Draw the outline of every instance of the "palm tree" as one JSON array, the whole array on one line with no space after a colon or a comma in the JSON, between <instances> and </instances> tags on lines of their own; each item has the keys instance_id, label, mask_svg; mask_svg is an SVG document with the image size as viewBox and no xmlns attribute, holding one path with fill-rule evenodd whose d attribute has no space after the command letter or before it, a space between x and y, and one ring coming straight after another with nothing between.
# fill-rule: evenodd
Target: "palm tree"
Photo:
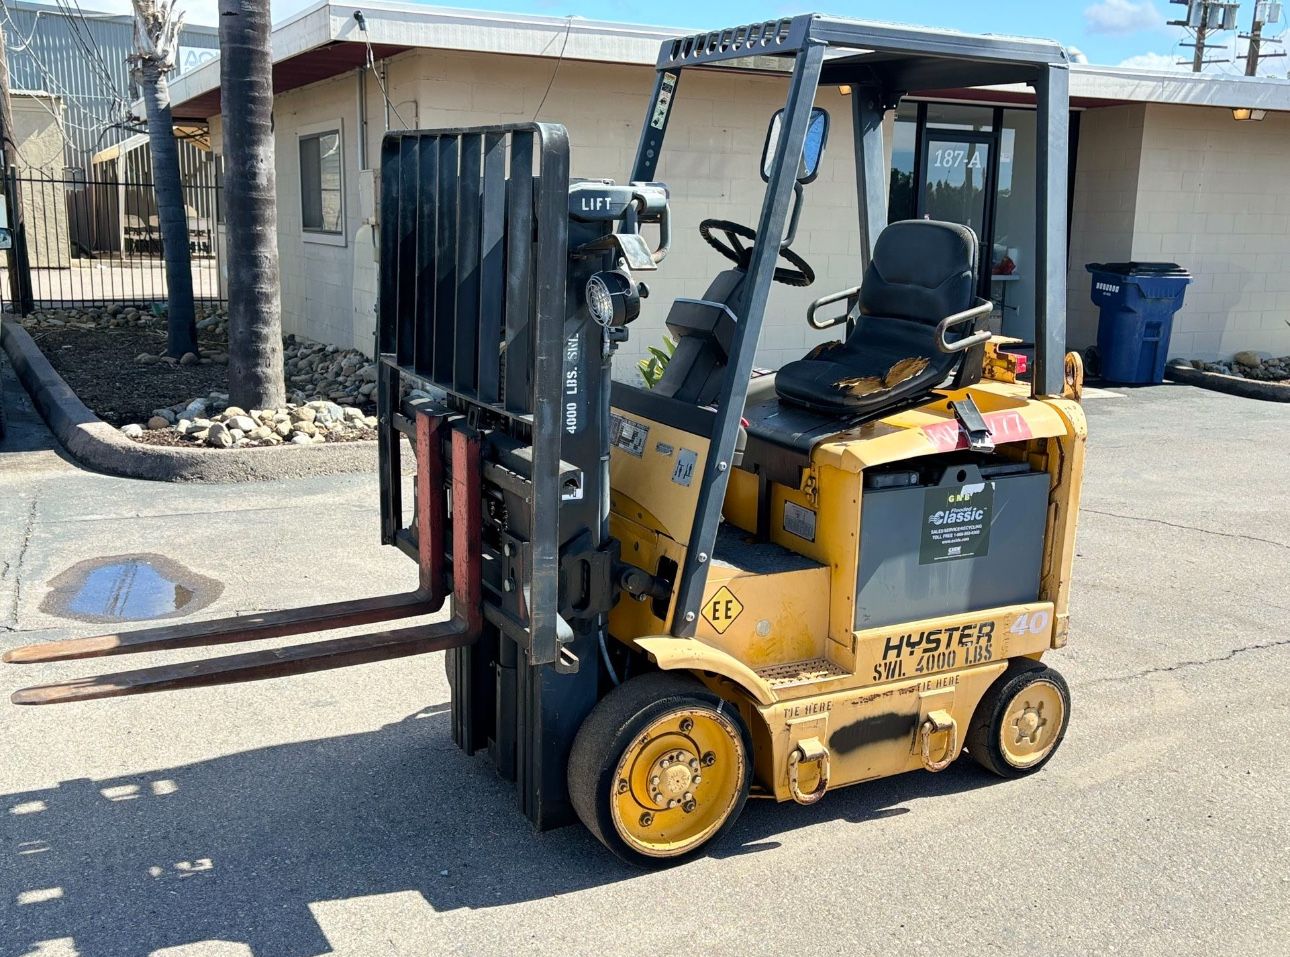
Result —
<instances>
[{"instance_id":1,"label":"palm tree","mask_svg":"<svg viewBox=\"0 0 1290 957\"><path fill-rule=\"evenodd\" d=\"M175 358L198 351L187 219L177 146L173 130L167 75L174 67L184 15L165 0L133 0L135 15L134 39L135 51L129 59L133 74L142 89L151 153L153 182L163 249L168 295L168 337L167 354Z\"/></svg>"},{"instance_id":2,"label":"palm tree","mask_svg":"<svg viewBox=\"0 0 1290 957\"><path fill-rule=\"evenodd\" d=\"M277 408L285 403L277 243L276 183L272 121L272 63L270 51L270 13L268 0L219 0L220 82L225 171L224 208L227 231L230 402L244 408Z\"/></svg>"}]
</instances>

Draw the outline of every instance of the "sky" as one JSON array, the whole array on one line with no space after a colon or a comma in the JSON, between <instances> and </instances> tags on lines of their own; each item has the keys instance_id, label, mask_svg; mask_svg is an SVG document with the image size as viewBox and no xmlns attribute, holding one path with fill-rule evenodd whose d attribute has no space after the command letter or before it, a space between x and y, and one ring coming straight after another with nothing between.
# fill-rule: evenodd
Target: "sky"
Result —
<instances>
[{"instance_id":1,"label":"sky","mask_svg":"<svg viewBox=\"0 0 1290 957\"><path fill-rule=\"evenodd\" d=\"M1082 51L1092 63L1162 69L1174 69L1178 59L1191 53L1178 47L1185 31L1165 24L1185 10L1163 0L915 0L827 0L827 13L870 19L898 19L903 22L979 32L1052 38ZM777 0L623 0L619 2L575 0L457 0L440 6L536 14L557 17L571 16L701 30L751 22L811 11L810 0L798 4ZM187 11L189 22L215 24L217 0L176 0L176 5ZM275 24L312 4L314 0L271 0ZM82 7L128 13L131 0L87 0ZM1285 77L1289 58L1266 60L1262 71ZM1242 29L1247 28L1255 0L1243 0L1239 16ZM1225 36L1229 43L1235 42L1233 33Z\"/></svg>"}]
</instances>

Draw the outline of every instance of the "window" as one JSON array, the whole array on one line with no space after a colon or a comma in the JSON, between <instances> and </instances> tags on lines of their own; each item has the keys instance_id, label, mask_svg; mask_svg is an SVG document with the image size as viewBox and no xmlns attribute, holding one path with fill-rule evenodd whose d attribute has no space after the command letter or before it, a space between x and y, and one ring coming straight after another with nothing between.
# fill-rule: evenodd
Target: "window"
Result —
<instances>
[{"instance_id":1,"label":"window","mask_svg":"<svg viewBox=\"0 0 1290 957\"><path fill-rule=\"evenodd\" d=\"M343 230L342 158L340 131L335 129L300 137L299 144L302 226L306 232L340 234Z\"/></svg>"}]
</instances>

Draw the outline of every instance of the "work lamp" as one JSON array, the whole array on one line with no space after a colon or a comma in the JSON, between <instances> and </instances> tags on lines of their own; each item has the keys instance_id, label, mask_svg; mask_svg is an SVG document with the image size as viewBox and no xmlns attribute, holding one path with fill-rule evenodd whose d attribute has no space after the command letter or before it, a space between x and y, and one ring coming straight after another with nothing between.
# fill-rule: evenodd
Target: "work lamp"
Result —
<instances>
[{"instance_id":1,"label":"work lamp","mask_svg":"<svg viewBox=\"0 0 1290 957\"><path fill-rule=\"evenodd\" d=\"M632 322L640 313L640 294L631 278L619 270L597 272L588 281L586 287L586 298L588 307L594 319L603 326L618 327Z\"/></svg>"}]
</instances>

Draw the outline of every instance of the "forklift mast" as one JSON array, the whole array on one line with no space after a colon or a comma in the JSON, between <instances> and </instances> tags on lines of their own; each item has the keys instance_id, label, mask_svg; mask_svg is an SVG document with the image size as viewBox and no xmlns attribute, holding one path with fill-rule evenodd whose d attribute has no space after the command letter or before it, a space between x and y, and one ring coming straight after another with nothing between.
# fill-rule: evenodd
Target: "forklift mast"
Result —
<instances>
[{"instance_id":1,"label":"forklift mast","mask_svg":"<svg viewBox=\"0 0 1290 957\"><path fill-rule=\"evenodd\" d=\"M382 539L419 560L423 591L441 602L464 550L478 550L481 577L474 601L483 620L480 638L449 653L453 739L467 754L486 749L505 779L517 780L521 807L540 828L570 820L565 781L566 754L580 724L599 698L597 659L614 595L615 548L609 537L609 391L612 353L626 330L595 321L583 302L589 279L624 262L638 270L651 270L666 253L666 191L657 183L570 182L568 136L561 125L531 124L388 134L382 149L379 425ZM405 521L400 453L404 437L413 447L418 468L411 517ZM643 221L660 225L663 244L651 251L636 230ZM463 531L458 502L479 501L479 517ZM434 400L405 400L409 386L426 390ZM446 523L445 489L451 489L453 521Z\"/></svg>"}]
</instances>

